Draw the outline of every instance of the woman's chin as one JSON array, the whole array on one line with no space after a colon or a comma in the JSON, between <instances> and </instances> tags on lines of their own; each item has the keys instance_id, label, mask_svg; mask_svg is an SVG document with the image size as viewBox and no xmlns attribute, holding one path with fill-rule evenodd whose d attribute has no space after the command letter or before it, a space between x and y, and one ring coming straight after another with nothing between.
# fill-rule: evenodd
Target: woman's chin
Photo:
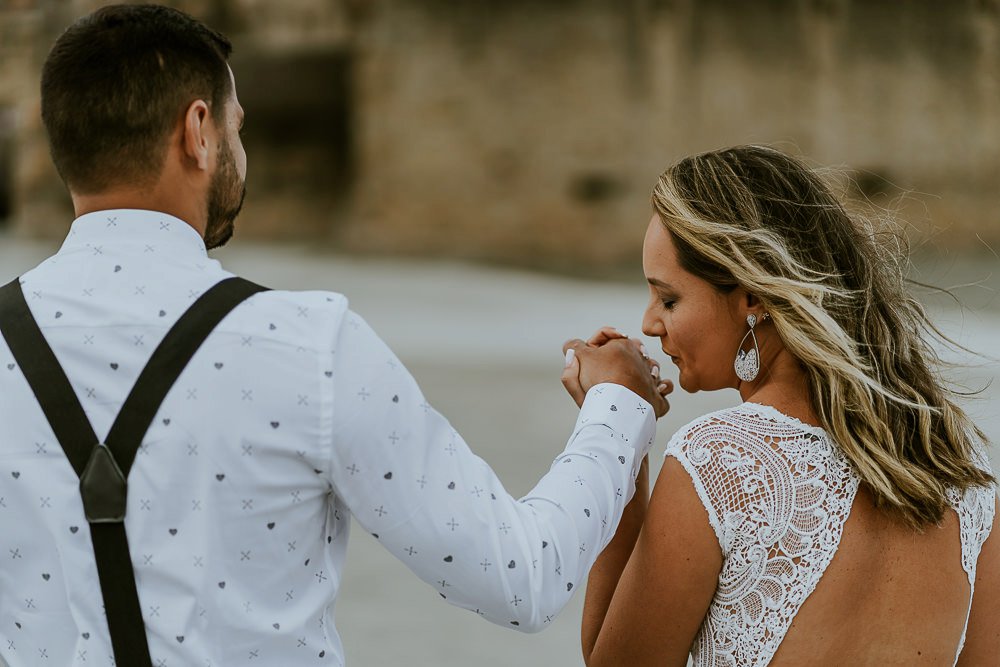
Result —
<instances>
[{"instance_id":1,"label":"woman's chin","mask_svg":"<svg viewBox=\"0 0 1000 667\"><path fill-rule=\"evenodd\" d=\"M687 374L680 370L677 383L686 393L696 393L701 388L687 376Z\"/></svg>"}]
</instances>

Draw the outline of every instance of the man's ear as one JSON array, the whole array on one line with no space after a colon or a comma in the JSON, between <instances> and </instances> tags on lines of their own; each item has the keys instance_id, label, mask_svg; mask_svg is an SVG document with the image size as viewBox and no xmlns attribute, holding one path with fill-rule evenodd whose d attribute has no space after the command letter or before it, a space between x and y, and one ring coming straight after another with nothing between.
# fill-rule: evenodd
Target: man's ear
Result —
<instances>
[{"instance_id":1,"label":"man's ear","mask_svg":"<svg viewBox=\"0 0 1000 667\"><path fill-rule=\"evenodd\" d=\"M185 155L193 161L199 169L206 171L209 167L210 147L213 130L210 110L205 101L199 99L192 102L185 111L183 128L182 145Z\"/></svg>"}]
</instances>

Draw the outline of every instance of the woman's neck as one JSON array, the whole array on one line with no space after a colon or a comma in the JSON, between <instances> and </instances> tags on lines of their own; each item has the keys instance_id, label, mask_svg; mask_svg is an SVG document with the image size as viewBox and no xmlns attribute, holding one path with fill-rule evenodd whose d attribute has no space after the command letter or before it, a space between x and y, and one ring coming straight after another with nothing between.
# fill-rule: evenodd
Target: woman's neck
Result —
<instances>
[{"instance_id":1,"label":"woman's neck","mask_svg":"<svg viewBox=\"0 0 1000 667\"><path fill-rule=\"evenodd\" d=\"M809 425L821 426L812 404L811 389L807 373L799 361L786 350L782 349L761 362L761 368L758 376L753 382L741 382L737 387L743 400L771 406L783 413Z\"/></svg>"}]
</instances>

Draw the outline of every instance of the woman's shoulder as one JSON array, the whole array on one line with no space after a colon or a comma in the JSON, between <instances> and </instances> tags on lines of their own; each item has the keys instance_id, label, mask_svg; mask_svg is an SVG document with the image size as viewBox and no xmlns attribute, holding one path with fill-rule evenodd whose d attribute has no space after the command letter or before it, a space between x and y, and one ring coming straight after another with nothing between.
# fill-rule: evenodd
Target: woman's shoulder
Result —
<instances>
[{"instance_id":1,"label":"woman's shoulder","mask_svg":"<svg viewBox=\"0 0 1000 667\"><path fill-rule=\"evenodd\" d=\"M676 459L692 478L701 495L712 496L713 504L718 505L723 486L734 481L730 477L755 465L740 466L737 460L756 461L760 458L758 451L763 444L766 433L762 433L753 410L747 408L745 403L704 414L681 427L669 439L664 457ZM713 487L721 487L713 492Z\"/></svg>"},{"instance_id":2,"label":"woman's shoulder","mask_svg":"<svg viewBox=\"0 0 1000 667\"><path fill-rule=\"evenodd\" d=\"M686 450L692 447L717 449L724 446L738 445L749 448L775 440L785 440L798 437L807 437L811 439L826 439L826 433L822 428L809 425L770 406L751 402L745 402L740 404L705 414L689 422L677 430L668 442L667 453Z\"/></svg>"},{"instance_id":3,"label":"woman's shoulder","mask_svg":"<svg viewBox=\"0 0 1000 667\"><path fill-rule=\"evenodd\" d=\"M706 439L711 439L714 435L724 433L730 430L739 430L740 426L743 421L743 403L704 414L688 422L676 430L671 438L668 447L675 446L680 446L687 442L698 441Z\"/></svg>"},{"instance_id":4,"label":"woman's shoulder","mask_svg":"<svg viewBox=\"0 0 1000 667\"><path fill-rule=\"evenodd\" d=\"M789 476L787 463L772 448L773 420L755 404L744 403L702 415L679 428L670 439L665 452L667 458L676 460L689 476L719 542L723 554L729 554L733 535L730 524L747 513L747 502L753 494L766 506L770 486L776 478L784 479Z\"/></svg>"},{"instance_id":5,"label":"woman's shoulder","mask_svg":"<svg viewBox=\"0 0 1000 667\"><path fill-rule=\"evenodd\" d=\"M789 508L784 502L790 498L813 504L827 498L832 503L849 505L858 484L850 465L823 429L805 423L770 406L753 403L744 403L703 415L677 430L669 442L665 455L676 460L688 474L716 532L724 554L728 554L734 543L734 531L754 524L754 516L784 517ZM802 508L802 516L812 516L813 507ZM783 520L775 520L772 525L782 524Z\"/></svg>"},{"instance_id":6,"label":"woman's shoulder","mask_svg":"<svg viewBox=\"0 0 1000 667\"><path fill-rule=\"evenodd\" d=\"M852 476L851 465L823 428L807 424L770 406L748 402L706 414L681 427L669 440L664 456L677 459L692 476L697 476L706 487L713 486L727 487L740 484L750 478L766 480L768 485L792 485L804 466L822 479L844 479Z\"/></svg>"}]
</instances>

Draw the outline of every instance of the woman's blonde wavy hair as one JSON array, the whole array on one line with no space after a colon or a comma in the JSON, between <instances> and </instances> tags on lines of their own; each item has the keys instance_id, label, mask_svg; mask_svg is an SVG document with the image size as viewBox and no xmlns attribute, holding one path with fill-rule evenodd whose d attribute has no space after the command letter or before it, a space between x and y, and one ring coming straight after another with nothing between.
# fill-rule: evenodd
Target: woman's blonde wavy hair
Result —
<instances>
[{"instance_id":1,"label":"woman's blonde wavy hair","mask_svg":"<svg viewBox=\"0 0 1000 667\"><path fill-rule=\"evenodd\" d=\"M823 427L850 460L862 481L870 487L877 505L917 528L939 522L949 505L946 490L996 484L981 459L987 439L953 399L958 395L941 379L939 358L930 341L941 336L918 301L907 292L903 258L896 251L899 245L884 243L870 220L849 214L827 185L802 162L774 149L762 146L741 146L685 158L662 173L653 190L652 206L673 238L682 267L724 292L741 286L759 298L783 343L805 368L810 383L812 404Z\"/></svg>"}]
</instances>

